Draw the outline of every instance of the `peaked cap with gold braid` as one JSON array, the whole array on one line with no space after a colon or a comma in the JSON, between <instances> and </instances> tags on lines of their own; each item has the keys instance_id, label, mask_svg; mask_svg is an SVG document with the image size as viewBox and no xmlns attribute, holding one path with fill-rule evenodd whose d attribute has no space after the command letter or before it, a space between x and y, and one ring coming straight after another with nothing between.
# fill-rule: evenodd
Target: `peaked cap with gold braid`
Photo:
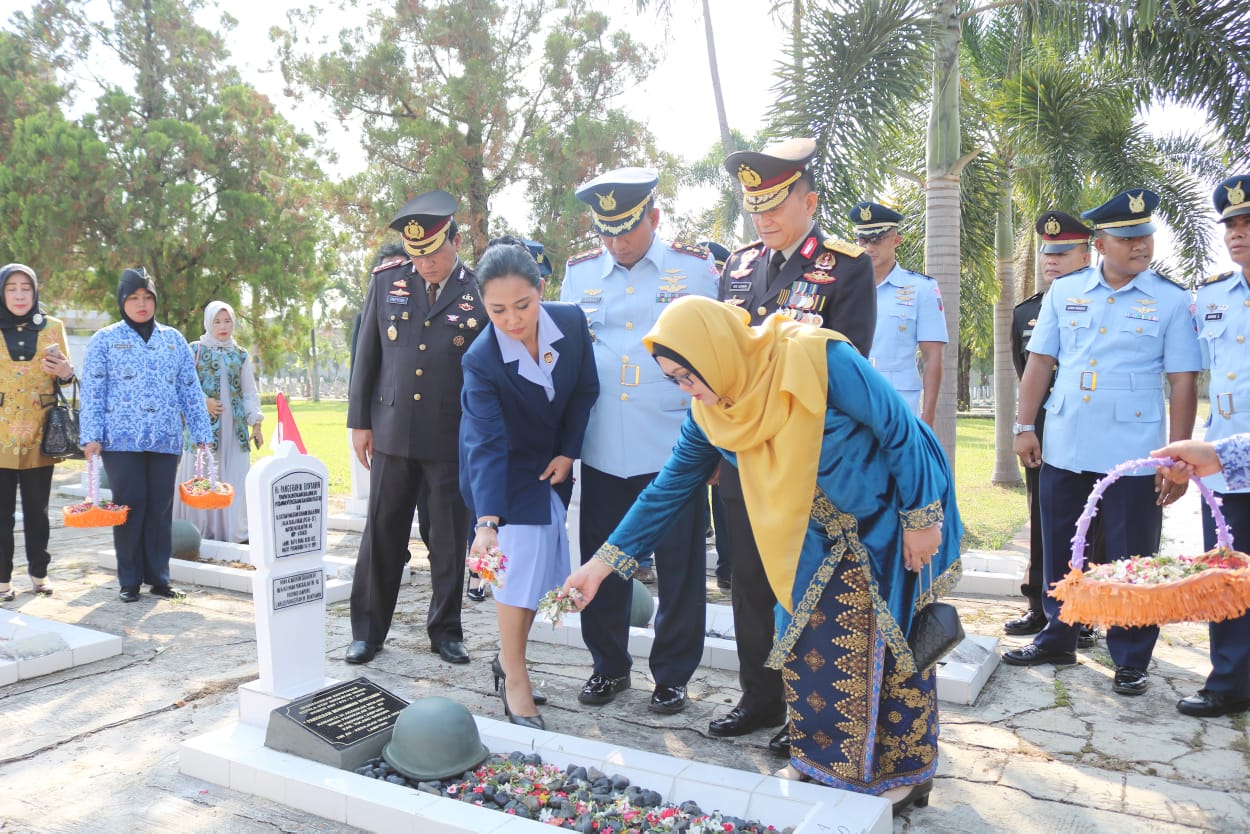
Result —
<instances>
[{"instance_id":1,"label":"peaked cap with gold braid","mask_svg":"<svg viewBox=\"0 0 1250 834\"><path fill-rule=\"evenodd\" d=\"M1232 217L1250 214L1250 174L1241 174L1229 178L1222 182L1214 191L1213 200L1216 211L1220 213L1219 222L1223 222Z\"/></svg>"},{"instance_id":2,"label":"peaked cap with gold braid","mask_svg":"<svg viewBox=\"0 0 1250 834\"><path fill-rule=\"evenodd\" d=\"M1065 252L1083 243L1087 245L1094 231L1072 215L1055 210L1050 210L1040 215L1035 224L1035 230L1042 242L1040 249L1043 254L1057 254Z\"/></svg>"},{"instance_id":3,"label":"peaked cap with gold braid","mask_svg":"<svg viewBox=\"0 0 1250 834\"><path fill-rule=\"evenodd\" d=\"M447 239L454 222L452 216L457 208L457 201L449 192L436 190L416 196L403 206L391 222L390 227L400 233L405 251L412 258L431 254L439 249Z\"/></svg>"},{"instance_id":4,"label":"peaked cap with gold braid","mask_svg":"<svg viewBox=\"0 0 1250 834\"><path fill-rule=\"evenodd\" d=\"M1159 195L1147 189L1129 189L1118 194L1100 206L1081 213L1081 218L1093 225L1096 231L1100 231L1115 237L1126 238L1140 237L1152 234L1157 230L1152 219L1152 213L1160 201Z\"/></svg>"},{"instance_id":5,"label":"peaked cap with gold braid","mask_svg":"<svg viewBox=\"0 0 1250 834\"><path fill-rule=\"evenodd\" d=\"M575 196L590 207L592 212L592 225L598 234L609 237L615 237L628 233L638 226L651 203L652 194L659 181L658 173L650 169L635 167L624 167L607 172L585 183L575 191Z\"/></svg>"},{"instance_id":6,"label":"peaked cap with gold braid","mask_svg":"<svg viewBox=\"0 0 1250 834\"><path fill-rule=\"evenodd\" d=\"M794 184L798 181L808 163L816 155L816 142L809 138L797 138L771 144L759 151L738 151L731 154L725 159L724 166L730 175L738 179L744 190L744 209L750 213L762 213L780 205L790 193Z\"/></svg>"}]
</instances>

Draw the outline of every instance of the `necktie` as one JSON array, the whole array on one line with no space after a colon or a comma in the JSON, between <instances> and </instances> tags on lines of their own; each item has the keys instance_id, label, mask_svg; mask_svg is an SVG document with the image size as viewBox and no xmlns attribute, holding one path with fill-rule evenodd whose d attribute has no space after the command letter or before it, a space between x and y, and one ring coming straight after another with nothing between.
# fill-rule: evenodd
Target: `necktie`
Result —
<instances>
[{"instance_id":1,"label":"necktie","mask_svg":"<svg viewBox=\"0 0 1250 834\"><path fill-rule=\"evenodd\" d=\"M766 286L771 287L773 283L778 277L786 259L784 253L780 251L776 251L771 258L766 276Z\"/></svg>"},{"instance_id":2,"label":"necktie","mask_svg":"<svg viewBox=\"0 0 1250 834\"><path fill-rule=\"evenodd\" d=\"M427 282L426 287L428 309L432 311L433 308L437 299L438 285Z\"/></svg>"}]
</instances>

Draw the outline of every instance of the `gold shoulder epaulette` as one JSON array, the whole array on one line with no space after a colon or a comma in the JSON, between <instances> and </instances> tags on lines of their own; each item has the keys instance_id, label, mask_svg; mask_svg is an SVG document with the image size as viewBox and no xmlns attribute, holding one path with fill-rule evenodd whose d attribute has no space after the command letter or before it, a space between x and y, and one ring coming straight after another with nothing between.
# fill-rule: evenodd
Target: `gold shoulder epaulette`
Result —
<instances>
[{"instance_id":1,"label":"gold shoulder epaulette","mask_svg":"<svg viewBox=\"0 0 1250 834\"><path fill-rule=\"evenodd\" d=\"M856 244L845 241L833 236L829 236L823 242L823 246L828 249L838 253L847 255L851 257L857 257L864 254L865 250Z\"/></svg>"},{"instance_id":2,"label":"gold shoulder epaulette","mask_svg":"<svg viewBox=\"0 0 1250 834\"><path fill-rule=\"evenodd\" d=\"M603 247L597 247L582 252L574 255L567 260L566 266L571 266L594 258L600 255L603 251Z\"/></svg>"},{"instance_id":3,"label":"gold shoulder epaulette","mask_svg":"<svg viewBox=\"0 0 1250 834\"><path fill-rule=\"evenodd\" d=\"M396 256L385 260L374 268L370 273L373 274L396 267L409 262L409 258L405 256Z\"/></svg>"},{"instance_id":4,"label":"gold shoulder epaulette","mask_svg":"<svg viewBox=\"0 0 1250 834\"><path fill-rule=\"evenodd\" d=\"M679 241L671 241L670 248L674 251L694 256L706 260L710 252L706 247L696 244Z\"/></svg>"},{"instance_id":5,"label":"gold shoulder epaulette","mask_svg":"<svg viewBox=\"0 0 1250 834\"><path fill-rule=\"evenodd\" d=\"M731 254L735 254L754 248L763 246L763 242L762 239L758 239L733 250Z\"/></svg>"},{"instance_id":6,"label":"gold shoulder epaulette","mask_svg":"<svg viewBox=\"0 0 1250 834\"><path fill-rule=\"evenodd\" d=\"M1231 277L1235 274L1234 270L1229 272L1221 273L1210 276L1202 281L1200 285L1203 286L1217 283Z\"/></svg>"}]
</instances>

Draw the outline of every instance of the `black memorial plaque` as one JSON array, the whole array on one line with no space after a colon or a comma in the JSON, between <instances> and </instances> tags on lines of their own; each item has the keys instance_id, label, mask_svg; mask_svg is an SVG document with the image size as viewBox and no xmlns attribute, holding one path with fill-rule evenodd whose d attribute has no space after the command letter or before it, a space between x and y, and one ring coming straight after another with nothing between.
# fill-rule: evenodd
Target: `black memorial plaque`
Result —
<instances>
[{"instance_id":1,"label":"black memorial plaque","mask_svg":"<svg viewBox=\"0 0 1250 834\"><path fill-rule=\"evenodd\" d=\"M343 769L353 769L379 755L391 736L396 718L407 702L364 677L360 677L302 697L272 711L267 729L266 746Z\"/></svg>"}]
</instances>

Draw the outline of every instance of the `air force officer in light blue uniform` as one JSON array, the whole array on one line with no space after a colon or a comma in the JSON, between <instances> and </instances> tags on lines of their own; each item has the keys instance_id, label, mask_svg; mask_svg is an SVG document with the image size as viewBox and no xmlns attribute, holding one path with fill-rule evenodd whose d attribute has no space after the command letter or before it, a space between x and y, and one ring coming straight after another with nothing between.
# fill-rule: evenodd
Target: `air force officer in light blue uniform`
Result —
<instances>
[{"instance_id":1,"label":"air force officer in light blue uniform","mask_svg":"<svg viewBox=\"0 0 1250 834\"><path fill-rule=\"evenodd\" d=\"M876 286L876 323L870 356L871 363L903 397L913 411L933 428L942 374L942 352L948 336L940 289L932 277L903 268L896 260L896 250L903 240L898 230L904 215L877 203L865 201L857 204L849 213L857 243L866 250L872 261ZM923 376L917 365L918 351L923 365Z\"/></svg>"},{"instance_id":2,"label":"air force officer in light blue uniform","mask_svg":"<svg viewBox=\"0 0 1250 834\"><path fill-rule=\"evenodd\" d=\"M663 241L655 232L661 215L652 195L659 178L653 170L624 167L593 179L576 190L576 197L590 207L593 226L603 245L569 259L560 299L578 304L587 317L592 336L601 392L590 416L582 452L579 544L583 562L591 558L667 460L689 406L689 397L664 377L641 341L670 302L689 294L716 298L718 273L711 255L704 247ZM655 552L660 604L655 623L655 641L648 661L656 683L649 707L653 712L676 713L687 705L686 686L702 655L705 620L705 495L695 496ZM628 639L631 584L616 576L608 581L582 614L582 635L594 662L594 672L578 695L582 704L606 704L630 685Z\"/></svg>"},{"instance_id":3,"label":"air force officer in light blue uniform","mask_svg":"<svg viewBox=\"0 0 1250 834\"><path fill-rule=\"evenodd\" d=\"M1166 442L1190 438L1196 416L1196 373L1201 367L1201 354L1190 316L1191 292L1150 268L1154 228L1151 215L1160 198L1146 189L1131 189L1080 215L1095 228L1095 247L1102 257L1101 263L1056 279L1044 299L1028 348L1030 354L1020 386L1015 449L1025 466L1041 466L1040 495L1043 528L1044 588L1067 574L1074 528L1094 483L1119 463L1143 457ZM1099 502L1108 559L1155 554L1159 545L1163 506L1177 499L1185 488L1144 471L1116 480ZM1112 627L1106 643L1116 667L1112 691L1124 695L1141 695L1149 685L1147 670L1159 629ZM1048 623L1030 645L1003 654L1009 665L1074 664L1078 629L1058 620L1059 602L1048 595L1042 600ZM1040 450L1033 423L1045 399L1046 445ZM1170 386L1170 413L1164 411L1164 374ZM1045 395L1056 362L1058 367L1050 397Z\"/></svg>"}]
</instances>

